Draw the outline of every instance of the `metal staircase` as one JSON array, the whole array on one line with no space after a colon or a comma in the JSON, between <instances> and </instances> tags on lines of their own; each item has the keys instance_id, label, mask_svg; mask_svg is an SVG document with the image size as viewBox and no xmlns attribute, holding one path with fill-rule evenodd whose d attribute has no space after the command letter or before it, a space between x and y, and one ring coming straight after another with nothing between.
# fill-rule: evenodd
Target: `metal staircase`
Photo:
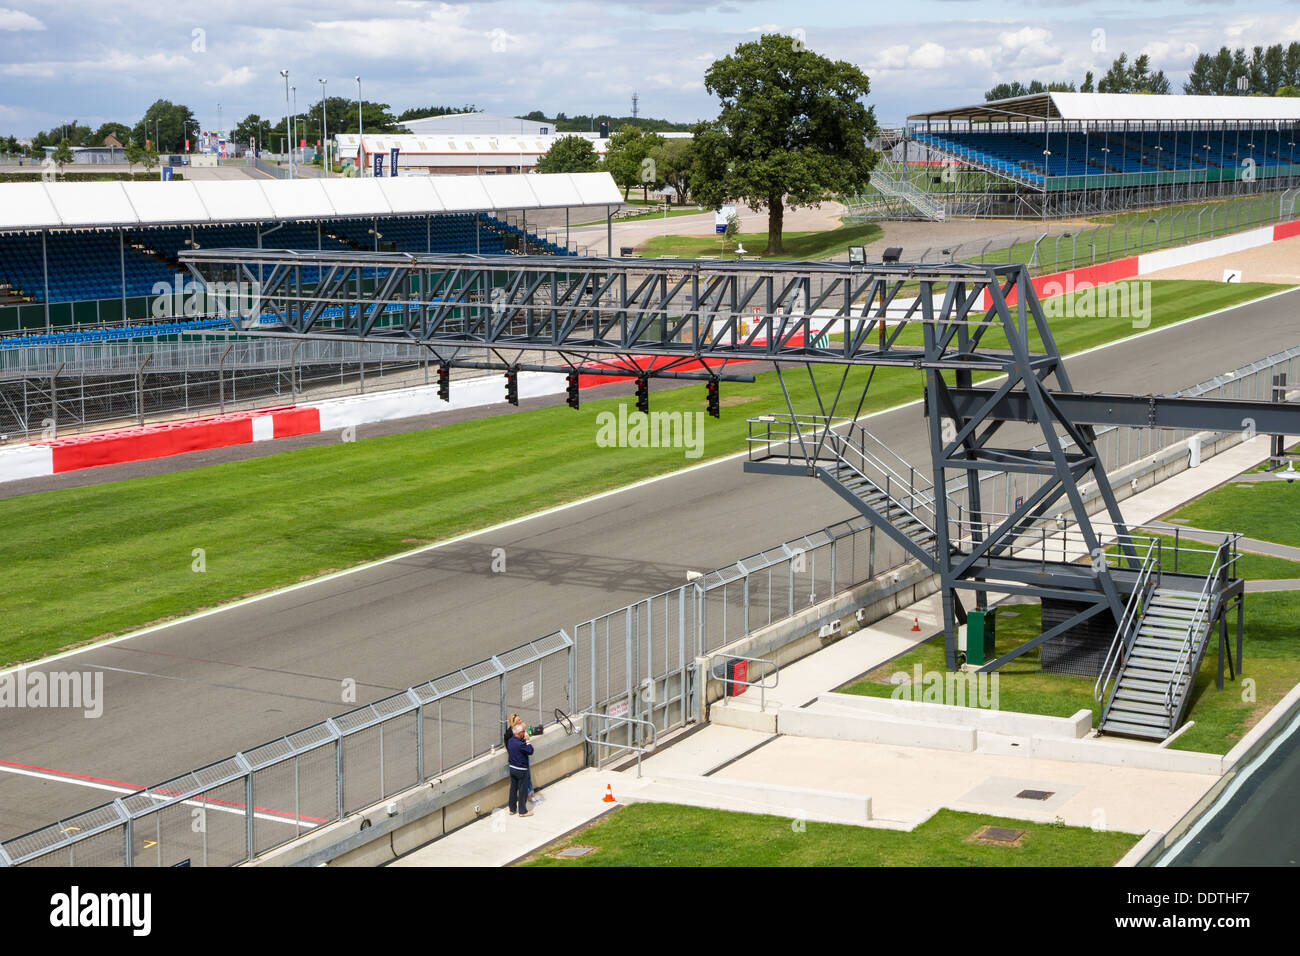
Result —
<instances>
[{"instance_id":1,"label":"metal staircase","mask_svg":"<svg viewBox=\"0 0 1300 956\"><path fill-rule=\"evenodd\" d=\"M906 164L895 159L893 154L901 138L894 134L885 134L868 143L879 155L870 176L870 183L876 193L855 197L845 202L845 211L842 218L848 221L862 221L876 219L922 219L932 221L944 221L947 217L945 204L911 183Z\"/></svg>"},{"instance_id":2,"label":"metal staircase","mask_svg":"<svg viewBox=\"0 0 1300 956\"><path fill-rule=\"evenodd\" d=\"M746 471L814 475L915 556L934 567L937 536L932 486L909 464L855 421L836 421L824 416L791 417L768 415L750 421L750 460L745 464Z\"/></svg>"},{"instance_id":3,"label":"metal staircase","mask_svg":"<svg viewBox=\"0 0 1300 956\"><path fill-rule=\"evenodd\" d=\"M1158 740L1166 739L1180 725L1189 702L1191 689L1216 625L1223 613L1225 586L1231 579L1230 571L1236 559L1232 536L1217 547L1211 565L1198 592L1164 584L1161 566L1161 541L1151 539L1136 585L1094 690L1095 699L1101 701L1107 685L1115 678L1098 725L1100 732Z\"/></svg>"}]
</instances>

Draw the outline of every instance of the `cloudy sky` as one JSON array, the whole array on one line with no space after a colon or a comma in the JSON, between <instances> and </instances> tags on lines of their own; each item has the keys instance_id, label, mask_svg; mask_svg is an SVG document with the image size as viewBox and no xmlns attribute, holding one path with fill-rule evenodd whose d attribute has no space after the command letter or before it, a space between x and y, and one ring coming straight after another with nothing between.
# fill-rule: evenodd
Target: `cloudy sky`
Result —
<instances>
[{"instance_id":1,"label":"cloudy sky","mask_svg":"<svg viewBox=\"0 0 1300 956\"><path fill-rule=\"evenodd\" d=\"M1120 51L1145 52L1169 75L1177 91L1198 51L1300 40L1300 4L1293 0L911 0L902 3L879 0L725 0L719 3L660 0L613 2L525 0L464 4L402 0L275 0L271 2L120 0L0 0L0 133L24 136L73 118L92 126L111 119L133 124L159 96L188 104L207 128L216 128L219 104L226 129L248 113L283 113L282 68L289 68L301 111L321 94L317 78L326 77L330 94L355 96L357 73L366 99L390 103L395 113L414 105L467 103L512 116L529 110L628 113L632 91L639 91L643 115L690 121L715 115L715 103L703 88L703 73L712 61L765 31L791 34L817 53L854 62L869 74L877 119L899 123L908 112L981 101L984 89L1004 79L1080 80L1086 68L1102 71Z\"/></svg>"}]
</instances>

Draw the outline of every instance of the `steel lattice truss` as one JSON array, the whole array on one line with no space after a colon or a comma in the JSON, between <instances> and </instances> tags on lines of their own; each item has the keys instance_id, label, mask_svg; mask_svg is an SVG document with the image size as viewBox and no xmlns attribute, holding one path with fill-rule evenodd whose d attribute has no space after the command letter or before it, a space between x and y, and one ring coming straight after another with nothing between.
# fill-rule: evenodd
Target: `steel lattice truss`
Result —
<instances>
[{"instance_id":1,"label":"steel lattice truss","mask_svg":"<svg viewBox=\"0 0 1300 956\"><path fill-rule=\"evenodd\" d=\"M781 367L821 364L848 366L901 366L924 370L932 481L933 543L920 544L900 529L890 507L854 498L857 509L941 577L949 665L956 665L957 627L965 615L958 593L965 591L981 606L988 591L1056 597L1080 603L1080 613L990 663L992 669L1105 610L1121 619L1126 563L1018 560L1017 541L1051 514L1069 521L1088 555L1104 550L1079 488L1093 481L1104 506L1104 523L1123 535L1125 524L1095 446L1094 425L1112 424L1231 429L1248 422L1260 433L1300 434L1300 406L1254 401L1131 395L1076 394L1024 265L935 265L412 255L388 253L320 253L259 250L196 250L180 256L200 281L257 283L256 305L242 327L253 334L418 343L452 366L458 355L509 350L551 353L568 363L593 356L673 358L648 376L700 359L767 360ZM825 476L827 432L806 434L792 405L783 456L746 463L749 470ZM1036 475L1044 482L1007 515L993 515L980 502L980 475L992 472ZM829 407L817 396L824 422L865 395L846 398L843 381ZM1034 440L1006 438L1011 422L1031 423ZM1001 383L976 387L975 372L1004 374ZM952 489L964 490L963 514L953 516ZM254 331L270 319L276 331Z\"/></svg>"}]
</instances>

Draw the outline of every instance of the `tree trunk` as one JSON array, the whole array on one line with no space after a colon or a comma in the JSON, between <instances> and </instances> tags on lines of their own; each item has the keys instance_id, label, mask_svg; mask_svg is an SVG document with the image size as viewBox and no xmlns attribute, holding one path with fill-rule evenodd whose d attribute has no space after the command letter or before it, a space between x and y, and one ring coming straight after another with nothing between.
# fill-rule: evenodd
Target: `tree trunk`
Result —
<instances>
[{"instance_id":1,"label":"tree trunk","mask_svg":"<svg viewBox=\"0 0 1300 956\"><path fill-rule=\"evenodd\" d=\"M780 255L784 253L782 242L783 216L784 210L782 198L777 197L769 201L768 240L764 255Z\"/></svg>"}]
</instances>

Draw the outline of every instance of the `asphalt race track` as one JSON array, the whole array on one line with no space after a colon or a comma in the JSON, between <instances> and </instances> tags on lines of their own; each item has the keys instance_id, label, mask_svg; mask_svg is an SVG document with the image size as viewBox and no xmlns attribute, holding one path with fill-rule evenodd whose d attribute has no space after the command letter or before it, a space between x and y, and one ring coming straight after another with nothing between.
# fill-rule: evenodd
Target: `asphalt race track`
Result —
<instances>
[{"instance_id":1,"label":"asphalt race track","mask_svg":"<svg viewBox=\"0 0 1300 956\"><path fill-rule=\"evenodd\" d=\"M86 720L78 710L0 710L0 839L7 839L350 709L340 698L341 680L357 681L357 703L365 703L547 633L685 582L686 570L709 570L851 515L849 507L817 480L744 474L735 459L700 467L456 542L171 625L108 646L87 649L48 667L53 670L104 670L104 716ZM1067 363L1076 389L1143 393L1176 391L1300 341L1300 292L1294 292L1080 356ZM908 461L923 465L929 458L918 404L874 417L868 427ZM506 548L507 573L490 573L491 550Z\"/></svg>"}]
</instances>

